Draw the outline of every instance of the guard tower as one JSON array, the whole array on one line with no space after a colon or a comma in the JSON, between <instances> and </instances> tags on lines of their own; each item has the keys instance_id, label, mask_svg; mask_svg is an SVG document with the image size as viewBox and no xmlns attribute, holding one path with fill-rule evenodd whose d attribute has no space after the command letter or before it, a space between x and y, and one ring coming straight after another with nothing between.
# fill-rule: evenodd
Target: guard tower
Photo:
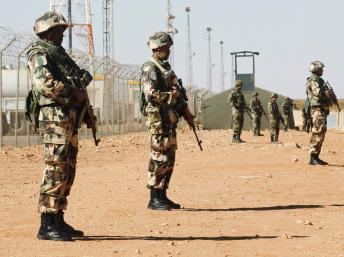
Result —
<instances>
[{"instance_id":1,"label":"guard tower","mask_svg":"<svg viewBox=\"0 0 344 257\"><path fill-rule=\"evenodd\" d=\"M242 91L251 91L255 90L255 55L259 55L259 52L245 51L241 51L239 52L231 52L232 58L232 86L234 85L234 81L237 80L242 80L243 82L243 86ZM243 57L247 58L251 58L252 62L252 73L242 73L238 72L238 58L243 58Z\"/></svg>"}]
</instances>

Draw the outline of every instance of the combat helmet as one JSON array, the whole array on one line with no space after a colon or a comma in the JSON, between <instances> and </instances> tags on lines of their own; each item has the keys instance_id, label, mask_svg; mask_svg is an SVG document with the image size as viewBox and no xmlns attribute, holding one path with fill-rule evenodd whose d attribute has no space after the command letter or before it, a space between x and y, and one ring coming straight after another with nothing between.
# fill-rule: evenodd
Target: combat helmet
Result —
<instances>
[{"instance_id":1,"label":"combat helmet","mask_svg":"<svg viewBox=\"0 0 344 257\"><path fill-rule=\"evenodd\" d=\"M276 93L272 93L271 96L271 98L277 98L278 97Z\"/></svg>"},{"instance_id":2,"label":"combat helmet","mask_svg":"<svg viewBox=\"0 0 344 257\"><path fill-rule=\"evenodd\" d=\"M168 33L159 31L161 32L156 32L150 37L148 42L147 43L148 47L151 49L156 49L167 45L169 46L173 45L173 41L171 37Z\"/></svg>"},{"instance_id":3,"label":"combat helmet","mask_svg":"<svg viewBox=\"0 0 344 257\"><path fill-rule=\"evenodd\" d=\"M325 67L325 66L322 62L318 61L313 61L309 66L309 71L313 73L316 72L321 69Z\"/></svg>"},{"instance_id":4,"label":"combat helmet","mask_svg":"<svg viewBox=\"0 0 344 257\"><path fill-rule=\"evenodd\" d=\"M235 87L242 87L243 82L241 81L243 80L236 80L235 83Z\"/></svg>"},{"instance_id":5,"label":"combat helmet","mask_svg":"<svg viewBox=\"0 0 344 257\"><path fill-rule=\"evenodd\" d=\"M61 14L51 11L47 12L46 12L41 16L37 18L35 23L34 30L35 34L38 35L49 30L50 29L54 27L61 26L62 26L66 29L69 26L65 19Z\"/></svg>"}]
</instances>

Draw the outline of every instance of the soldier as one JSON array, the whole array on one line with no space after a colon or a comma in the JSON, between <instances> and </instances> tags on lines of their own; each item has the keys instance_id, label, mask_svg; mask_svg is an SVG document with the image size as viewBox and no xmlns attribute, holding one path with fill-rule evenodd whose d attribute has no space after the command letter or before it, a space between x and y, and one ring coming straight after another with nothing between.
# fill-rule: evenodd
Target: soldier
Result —
<instances>
[{"instance_id":1,"label":"soldier","mask_svg":"<svg viewBox=\"0 0 344 257\"><path fill-rule=\"evenodd\" d=\"M43 138L45 159L45 166L40 187L38 210L41 214L41 225L37 234L38 239L49 240L67 241L74 237L79 237L85 235L82 231L76 230L64 221L64 211L67 207L67 199L74 181L78 148L78 109L83 106L85 95L83 91L77 87L78 83L89 84L93 77L85 70L81 70L78 66L65 51L61 45L63 40L63 34L68 25L64 17L56 12L46 12L36 20L34 30L39 39L31 45L27 53L29 71L33 91L37 97L40 108L38 120L40 134Z\"/></svg>"},{"instance_id":2,"label":"soldier","mask_svg":"<svg viewBox=\"0 0 344 257\"><path fill-rule=\"evenodd\" d=\"M250 99L249 107L251 111L252 117L253 136L262 136L264 135L260 133L261 123L261 118L263 114L266 116L261 103L259 99L258 98L258 92L255 92L251 100Z\"/></svg>"},{"instance_id":3,"label":"soldier","mask_svg":"<svg viewBox=\"0 0 344 257\"><path fill-rule=\"evenodd\" d=\"M307 132L308 133L310 132L311 126L312 125L310 113L310 107L307 98L306 99L304 103L304 107L302 109L302 120L303 118L302 130Z\"/></svg>"},{"instance_id":4,"label":"soldier","mask_svg":"<svg viewBox=\"0 0 344 257\"><path fill-rule=\"evenodd\" d=\"M289 97L285 97L284 101L282 103L281 107L283 115L284 123L284 131L287 131L289 127L289 123L291 114L291 99Z\"/></svg>"},{"instance_id":5,"label":"soldier","mask_svg":"<svg viewBox=\"0 0 344 257\"><path fill-rule=\"evenodd\" d=\"M306 89L307 98L309 102L310 106L310 113L312 121L312 133L310 141L310 165L327 165L328 163L320 159L319 156L325 136L327 129L327 117L329 113L329 107L336 102L336 97L332 89L324 81L321 77L323 73L324 64L319 61L315 61L310 64L309 69L311 73L310 77L307 78Z\"/></svg>"},{"instance_id":6,"label":"soldier","mask_svg":"<svg viewBox=\"0 0 344 257\"><path fill-rule=\"evenodd\" d=\"M242 84L242 80L236 80L235 85L235 89L231 91L230 95L229 95L228 99L232 107L232 121L233 135L232 142L237 143L242 143L246 142L242 140L240 136L241 136L243 126L244 122L244 110L248 111L249 110L247 106L245 101L244 96L241 91Z\"/></svg>"},{"instance_id":7,"label":"soldier","mask_svg":"<svg viewBox=\"0 0 344 257\"><path fill-rule=\"evenodd\" d=\"M272 93L271 96L271 100L268 104L268 112L270 123L270 133L271 143L278 143L279 130L281 129L279 127L281 119L283 121L281 114L279 111L278 106L276 102L277 98L277 94L276 93Z\"/></svg>"},{"instance_id":8,"label":"soldier","mask_svg":"<svg viewBox=\"0 0 344 257\"><path fill-rule=\"evenodd\" d=\"M195 127L193 117L185 100L185 91L182 90L176 76L167 60L168 60L170 52L170 48L173 44L172 38L166 32L157 32L149 38L148 46L153 52L152 58L142 65L142 80L145 97L147 104L144 108L148 117L147 123L149 131L151 135L151 150L149 158L148 173L148 181L147 186L150 190L150 198L147 209L158 210L180 209L180 204L175 203L168 198L166 194L173 171L177 146L176 131L178 119L182 117L186 120L190 127Z\"/></svg>"}]
</instances>

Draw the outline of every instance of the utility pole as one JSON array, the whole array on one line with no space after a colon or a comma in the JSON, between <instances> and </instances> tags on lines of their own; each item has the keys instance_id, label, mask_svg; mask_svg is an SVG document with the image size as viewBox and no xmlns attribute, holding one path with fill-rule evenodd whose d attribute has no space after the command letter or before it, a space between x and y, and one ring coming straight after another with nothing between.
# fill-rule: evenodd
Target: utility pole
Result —
<instances>
[{"instance_id":1,"label":"utility pole","mask_svg":"<svg viewBox=\"0 0 344 257\"><path fill-rule=\"evenodd\" d=\"M113 54L113 47L114 43L113 36L113 0L103 0L103 48L104 68L104 72L106 72L109 68L114 57Z\"/></svg>"},{"instance_id":2,"label":"utility pole","mask_svg":"<svg viewBox=\"0 0 344 257\"><path fill-rule=\"evenodd\" d=\"M104 74L111 75L107 73L110 72L110 68L113 62L114 58L113 45L114 45L113 28L113 0L103 0L103 61L103 70ZM102 119L105 123L110 122L111 112L112 114L111 108L111 104L113 92L113 87L111 86L107 77L104 77L103 100L103 108Z\"/></svg>"},{"instance_id":3,"label":"utility pole","mask_svg":"<svg viewBox=\"0 0 344 257\"><path fill-rule=\"evenodd\" d=\"M167 0L167 32L171 37L173 41L174 39L174 34L178 33L178 30L173 27L173 21L175 18L175 17L172 13L172 4L171 0ZM173 70L174 64L174 48L172 45L171 50L169 60L170 63Z\"/></svg>"},{"instance_id":4,"label":"utility pole","mask_svg":"<svg viewBox=\"0 0 344 257\"><path fill-rule=\"evenodd\" d=\"M211 59L211 33L212 29L209 27L206 28L206 29L208 33L208 65L207 64L208 68L208 91L211 92L212 90L212 71L213 67Z\"/></svg>"},{"instance_id":5,"label":"utility pole","mask_svg":"<svg viewBox=\"0 0 344 257\"><path fill-rule=\"evenodd\" d=\"M71 55L72 51L72 5L71 0L68 0L68 25L69 23L68 32L68 37L69 41L67 42L69 42L68 47L69 45L69 52Z\"/></svg>"},{"instance_id":6,"label":"utility pole","mask_svg":"<svg viewBox=\"0 0 344 257\"><path fill-rule=\"evenodd\" d=\"M191 11L190 7L186 7L185 10L187 14L187 63L187 82L188 82L187 86L192 87L193 87L193 69L192 61L194 54L192 51L191 40L191 35L190 16L190 11Z\"/></svg>"},{"instance_id":7,"label":"utility pole","mask_svg":"<svg viewBox=\"0 0 344 257\"><path fill-rule=\"evenodd\" d=\"M224 61L223 46L223 41L220 41L221 53L221 91L222 93L225 89L225 78L224 65Z\"/></svg>"}]
</instances>

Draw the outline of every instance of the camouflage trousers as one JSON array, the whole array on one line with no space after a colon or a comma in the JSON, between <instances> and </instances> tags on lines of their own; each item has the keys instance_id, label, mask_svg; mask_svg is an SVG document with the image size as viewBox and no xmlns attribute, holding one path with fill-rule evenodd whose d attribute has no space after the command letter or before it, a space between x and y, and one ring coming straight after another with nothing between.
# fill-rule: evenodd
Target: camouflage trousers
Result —
<instances>
[{"instance_id":1,"label":"camouflage trousers","mask_svg":"<svg viewBox=\"0 0 344 257\"><path fill-rule=\"evenodd\" d=\"M74 126L76 118L76 111L70 111L68 115L61 107L43 107L41 109L39 121L39 127L40 133L43 138L45 167L43 172L43 176L40 187L40 193L38 207L39 212L44 213L56 213L60 210L65 210L67 207L67 197L69 194L74 181L76 168L76 162L78 150L78 135L77 130Z\"/></svg>"},{"instance_id":2,"label":"camouflage trousers","mask_svg":"<svg viewBox=\"0 0 344 257\"><path fill-rule=\"evenodd\" d=\"M254 133L256 134L260 133L261 123L261 115L260 115L256 113L252 112L252 128Z\"/></svg>"},{"instance_id":3,"label":"camouflage trousers","mask_svg":"<svg viewBox=\"0 0 344 257\"><path fill-rule=\"evenodd\" d=\"M290 121L289 115L285 115L285 113L283 116L284 122L283 126L284 124L284 130L287 131L289 127L289 119Z\"/></svg>"},{"instance_id":4,"label":"camouflage trousers","mask_svg":"<svg viewBox=\"0 0 344 257\"><path fill-rule=\"evenodd\" d=\"M241 111L235 108L232 108L232 124L233 134L236 135L240 135L242 131L244 122L244 115L243 111Z\"/></svg>"},{"instance_id":5,"label":"camouflage trousers","mask_svg":"<svg viewBox=\"0 0 344 257\"><path fill-rule=\"evenodd\" d=\"M320 108L316 108L312 107L311 110L312 126L312 130L311 128L312 133L310 141L310 153L318 155L320 154L323 142L324 141L327 129L327 116L325 112L325 111Z\"/></svg>"},{"instance_id":6,"label":"camouflage trousers","mask_svg":"<svg viewBox=\"0 0 344 257\"><path fill-rule=\"evenodd\" d=\"M272 141L278 141L280 126L279 128L280 123L278 119L272 118L270 118L270 136Z\"/></svg>"},{"instance_id":7,"label":"camouflage trousers","mask_svg":"<svg viewBox=\"0 0 344 257\"><path fill-rule=\"evenodd\" d=\"M151 189L167 189L173 172L174 167L177 144L176 131L172 130L170 134L151 134L151 150L149 158L148 173L148 178L147 187Z\"/></svg>"}]
</instances>

